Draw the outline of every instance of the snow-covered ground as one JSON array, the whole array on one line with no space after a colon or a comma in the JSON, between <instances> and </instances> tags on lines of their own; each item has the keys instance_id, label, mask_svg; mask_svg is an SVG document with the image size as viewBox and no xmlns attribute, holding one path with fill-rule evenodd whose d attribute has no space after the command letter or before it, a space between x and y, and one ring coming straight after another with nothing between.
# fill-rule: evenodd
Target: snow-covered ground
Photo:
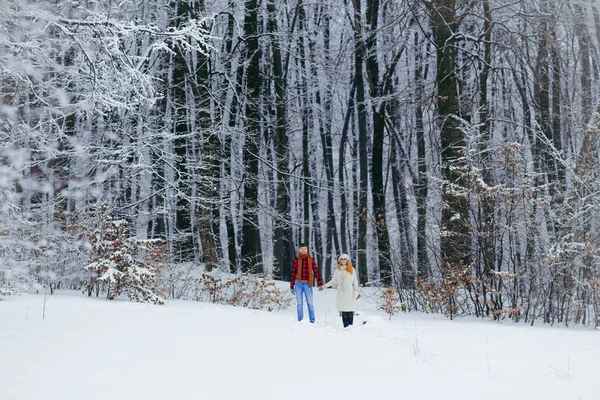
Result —
<instances>
[{"instance_id":1,"label":"snow-covered ground","mask_svg":"<svg viewBox=\"0 0 600 400\"><path fill-rule=\"evenodd\" d=\"M397 315L390 321L363 295L359 301L361 310L354 327L344 330L335 310L335 290L315 292L317 323L296 322L294 306L280 314L195 302L169 301L164 307L85 297L79 293L60 293L47 299L46 316L42 321L43 296L26 295L6 298L0 302L0 400L100 400L331 399L377 399L512 400L529 399L583 400L600 399L600 332L592 330L526 326L465 319L450 321L443 317L414 313Z\"/></svg>"}]
</instances>

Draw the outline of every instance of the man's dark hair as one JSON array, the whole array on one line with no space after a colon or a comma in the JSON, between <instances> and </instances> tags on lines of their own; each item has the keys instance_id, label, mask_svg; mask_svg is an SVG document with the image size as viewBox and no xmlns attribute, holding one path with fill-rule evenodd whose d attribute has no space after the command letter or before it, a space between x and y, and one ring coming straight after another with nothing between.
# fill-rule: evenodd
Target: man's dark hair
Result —
<instances>
[{"instance_id":1,"label":"man's dark hair","mask_svg":"<svg viewBox=\"0 0 600 400\"><path fill-rule=\"evenodd\" d=\"M300 242L299 248L303 247L307 247L308 249L308 244L304 242L302 242L301 244Z\"/></svg>"}]
</instances>

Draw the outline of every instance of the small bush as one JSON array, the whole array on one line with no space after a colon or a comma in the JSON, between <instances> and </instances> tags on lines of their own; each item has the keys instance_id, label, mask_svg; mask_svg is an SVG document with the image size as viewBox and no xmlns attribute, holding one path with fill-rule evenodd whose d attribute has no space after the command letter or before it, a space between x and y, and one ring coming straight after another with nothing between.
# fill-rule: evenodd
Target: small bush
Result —
<instances>
[{"instance_id":1,"label":"small bush","mask_svg":"<svg viewBox=\"0 0 600 400\"><path fill-rule=\"evenodd\" d=\"M460 289L465 287L469 282L469 273L468 269L453 269L449 268L444 271L444 276L440 281L426 280L419 278L417 280L417 295L422 305L423 311L429 313L442 313L453 318L463 306L464 299L458 293Z\"/></svg>"},{"instance_id":2,"label":"small bush","mask_svg":"<svg viewBox=\"0 0 600 400\"><path fill-rule=\"evenodd\" d=\"M198 278L196 286L194 288L194 299L198 301L205 301L218 304L223 304L270 311L278 311L286 308L290 306L293 300L287 291L278 289L274 281L267 278L261 278L248 274L236 276L230 278L220 277L217 273L209 272L205 272Z\"/></svg>"},{"instance_id":3,"label":"small bush","mask_svg":"<svg viewBox=\"0 0 600 400\"><path fill-rule=\"evenodd\" d=\"M10 283L6 282L2 282L0 279L0 296L9 296L14 294L14 290L10 285Z\"/></svg>"},{"instance_id":4,"label":"small bush","mask_svg":"<svg viewBox=\"0 0 600 400\"><path fill-rule=\"evenodd\" d=\"M393 289L386 288L382 290L382 293L379 298L379 308L383 310L388 315L390 320L394 314L405 309L405 303L400 303L399 297L397 292Z\"/></svg>"}]
</instances>

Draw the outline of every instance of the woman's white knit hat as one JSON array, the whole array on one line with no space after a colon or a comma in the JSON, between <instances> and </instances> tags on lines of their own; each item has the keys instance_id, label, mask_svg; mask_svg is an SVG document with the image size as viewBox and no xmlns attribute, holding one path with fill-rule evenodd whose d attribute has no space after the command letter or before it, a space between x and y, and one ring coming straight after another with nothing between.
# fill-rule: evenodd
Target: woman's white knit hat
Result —
<instances>
[{"instance_id":1,"label":"woman's white knit hat","mask_svg":"<svg viewBox=\"0 0 600 400\"><path fill-rule=\"evenodd\" d=\"M338 260L345 259L349 261L350 261L350 259L349 255L345 254L341 254L338 258Z\"/></svg>"}]
</instances>

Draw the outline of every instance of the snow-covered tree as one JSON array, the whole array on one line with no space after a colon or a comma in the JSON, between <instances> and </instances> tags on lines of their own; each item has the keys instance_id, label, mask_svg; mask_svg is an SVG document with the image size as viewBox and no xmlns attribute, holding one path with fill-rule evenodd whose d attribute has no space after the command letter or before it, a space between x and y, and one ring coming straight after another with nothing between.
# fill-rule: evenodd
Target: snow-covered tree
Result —
<instances>
[{"instance_id":1,"label":"snow-covered tree","mask_svg":"<svg viewBox=\"0 0 600 400\"><path fill-rule=\"evenodd\" d=\"M89 233L87 239L91 245L92 251L92 261L85 268L90 272L91 276L85 286L89 296L94 290L99 291L101 287L106 290L108 299L112 300L123 294L127 295L130 299L140 302L151 302L157 304L163 304L165 296L164 292L157 286L157 278L166 262L166 257L163 240L142 240L130 236L127 229L128 223L124 220L113 219L102 213L100 217L100 228Z\"/></svg>"}]
</instances>

